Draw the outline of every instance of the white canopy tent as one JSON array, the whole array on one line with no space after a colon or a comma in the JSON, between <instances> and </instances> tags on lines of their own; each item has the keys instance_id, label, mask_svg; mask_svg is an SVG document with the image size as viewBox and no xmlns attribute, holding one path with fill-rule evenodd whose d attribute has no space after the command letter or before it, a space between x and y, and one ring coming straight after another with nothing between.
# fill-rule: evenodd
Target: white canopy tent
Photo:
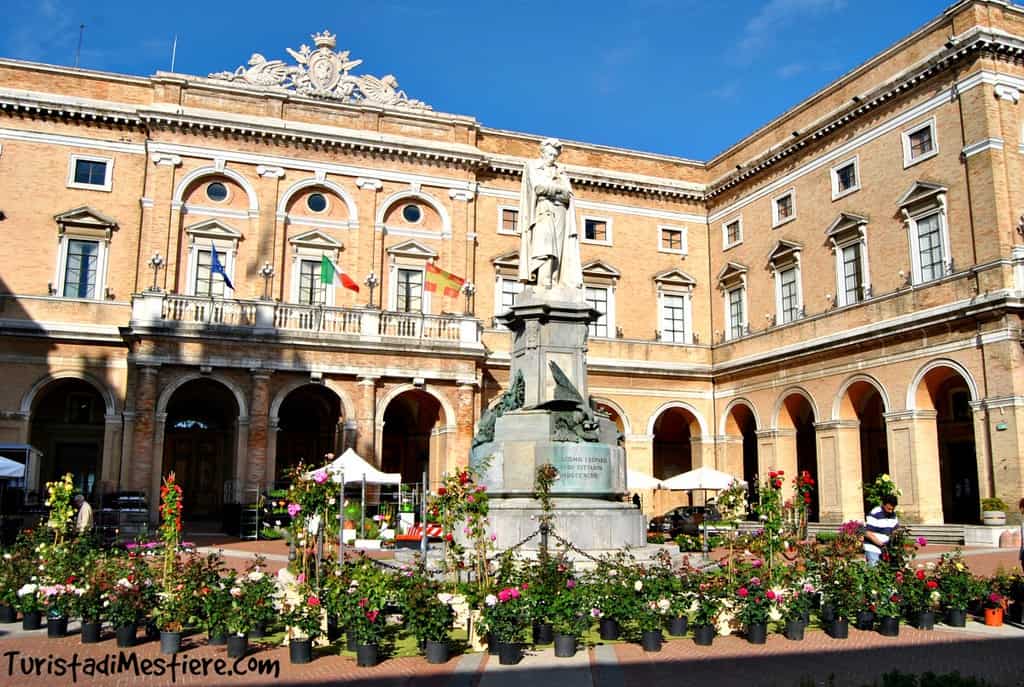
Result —
<instances>
[{"instance_id":1,"label":"white canopy tent","mask_svg":"<svg viewBox=\"0 0 1024 687\"><path fill-rule=\"evenodd\" d=\"M25 471L25 466L19 462L0 456L0 479L20 479L24 477Z\"/></svg>"},{"instance_id":2,"label":"white canopy tent","mask_svg":"<svg viewBox=\"0 0 1024 687\"><path fill-rule=\"evenodd\" d=\"M719 491L728 489L735 481L746 485L745 481L728 474L709 467L704 466L699 468L677 475L662 482L663 488L672 490L693 491L701 490L706 491Z\"/></svg>"},{"instance_id":3,"label":"white canopy tent","mask_svg":"<svg viewBox=\"0 0 1024 687\"><path fill-rule=\"evenodd\" d=\"M627 470L627 487L629 490L646 489L659 489L664 488L662 481L640 472L633 470Z\"/></svg>"},{"instance_id":4,"label":"white canopy tent","mask_svg":"<svg viewBox=\"0 0 1024 687\"><path fill-rule=\"evenodd\" d=\"M349 448L342 454L324 468L332 477L334 482L338 482L343 477L346 484L361 483L365 480L366 484L401 484L401 473L385 473L375 468L359 456L353 449ZM304 478L311 479L318 470L305 473Z\"/></svg>"}]
</instances>

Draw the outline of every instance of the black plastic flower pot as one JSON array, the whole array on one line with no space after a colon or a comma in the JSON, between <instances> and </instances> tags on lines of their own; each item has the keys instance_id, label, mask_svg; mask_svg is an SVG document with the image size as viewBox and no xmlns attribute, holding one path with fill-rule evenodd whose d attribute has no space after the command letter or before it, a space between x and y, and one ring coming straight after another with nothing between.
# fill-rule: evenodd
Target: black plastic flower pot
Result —
<instances>
[{"instance_id":1,"label":"black plastic flower pot","mask_svg":"<svg viewBox=\"0 0 1024 687\"><path fill-rule=\"evenodd\" d=\"M312 661L312 638L304 638L302 639L291 639L289 643L289 655L290 663L295 664L306 664Z\"/></svg>"},{"instance_id":2,"label":"black plastic flower pot","mask_svg":"<svg viewBox=\"0 0 1024 687\"><path fill-rule=\"evenodd\" d=\"M857 615L855 625L856 629L861 630L872 630L875 622L875 613L870 611L860 611Z\"/></svg>"},{"instance_id":3,"label":"black plastic flower pot","mask_svg":"<svg viewBox=\"0 0 1024 687\"><path fill-rule=\"evenodd\" d=\"M377 644L358 644L356 649L357 665L361 667L371 667L377 665L379 657L379 648Z\"/></svg>"},{"instance_id":4,"label":"black plastic flower pot","mask_svg":"<svg viewBox=\"0 0 1024 687\"><path fill-rule=\"evenodd\" d=\"M50 638L63 638L67 636L68 630L68 619L65 617L49 617L47 621L47 636Z\"/></svg>"},{"instance_id":5,"label":"black plastic flower pot","mask_svg":"<svg viewBox=\"0 0 1024 687\"><path fill-rule=\"evenodd\" d=\"M645 652L657 652L661 650L662 640L662 635L660 630L643 630L641 634L641 646Z\"/></svg>"},{"instance_id":6,"label":"black plastic flower pot","mask_svg":"<svg viewBox=\"0 0 1024 687\"><path fill-rule=\"evenodd\" d=\"M492 656L499 656L499 647L502 642L497 638L488 633L487 638L488 654Z\"/></svg>"},{"instance_id":7,"label":"black plastic flower pot","mask_svg":"<svg viewBox=\"0 0 1024 687\"><path fill-rule=\"evenodd\" d=\"M227 635L225 631L221 630L215 630L208 633L208 644L214 646L225 646L227 642Z\"/></svg>"},{"instance_id":8,"label":"black plastic flower pot","mask_svg":"<svg viewBox=\"0 0 1024 687\"><path fill-rule=\"evenodd\" d=\"M915 618L915 626L921 630L933 630L934 628L936 618L934 612L930 611L924 611L917 614Z\"/></svg>"},{"instance_id":9,"label":"black plastic flower pot","mask_svg":"<svg viewBox=\"0 0 1024 687\"><path fill-rule=\"evenodd\" d=\"M181 648L181 644L182 632L160 631L160 652L164 655L173 655L179 652Z\"/></svg>"},{"instance_id":10,"label":"black plastic flower pot","mask_svg":"<svg viewBox=\"0 0 1024 687\"><path fill-rule=\"evenodd\" d=\"M804 639L804 635L806 624L800 620L788 620L785 625L784 634L787 639L794 641L801 641Z\"/></svg>"},{"instance_id":11,"label":"black plastic flower pot","mask_svg":"<svg viewBox=\"0 0 1024 687\"><path fill-rule=\"evenodd\" d=\"M17 622L17 611L14 607L7 605L0 605L0 624L9 624Z\"/></svg>"},{"instance_id":12,"label":"black plastic flower pot","mask_svg":"<svg viewBox=\"0 0 1024 687\"><path fill-rule=\"evenodd\" d=\"M101 640L101 635L102 623L98 622L83 621L81 627L81 644L90 644L99 643Z\"/></svg>"},{"instance_id":13,"label":"black plastic flower pot","mask_svg":"<svg viewBox=\"0 0 1024 687\"><path fill-rule=\"evenodd\" d=\"M30 611L23 614L22 627L25 630L39 630L42 626L42 613L39 611Z\"/></svg>"},{"instance_id":14,"label":"black plastic flower pot","mask_svg":"<svg viewBox=\"0 0 1024 687\"><path fill-rule=\"evenodd\" d=\"M426 640L424 651L427 662L431 664L444 664L449 660L450 654L449 644L445 641L440 641Z\"/></svg>"},{"instance_id":15,"label":"black plastic flower pot","mask_svg":"<svg viewBox=\"0 0 1024 687\"><path fill-rule=\"evenodd\" d=\"M515 665L521 660L521 651L518 643L510 642L502 642L498 644L499 665Z\"/></svg>"},{"instance_id":16,"label":"black plastic flower pot","mask_svg":"<svg viewBox=\"0 0 1024 687\"><path fill-rule=\"evenodd\" d=\"M243 658L248 652L248 635L230 634L227 639L227 655L231 658Z\"/></svg>"},{"instance_id":17,"label":"black plastic flower pot","mask_svg":"<svg viewBox=\"0 0 1024 687\"><path fill-rule=\"evenodd\" d=\"M801 615L801 619L802 624L806 627L810 622L810 610L804 610Z\"/></svg>"},{"instance_id":18,"label":"black plastic flower pot","mask_svg":"<svg viewBox=\"0 0 1024 687\"><path fill-rule=\"evenodd\" d=\"M715 627L711 625L703 625L694 627L694 638L695 644L702 646L711 646L715 635Z\"/></svg>"},{"instance_id":19,"label":"black plastic flower pot","mask_svg":"<svg viewBox=\"0 0 1024 687\"><path fill-rule=\"evenodd\" d=\"M248 633L248 638L253 639L257 639L265 637L266 633L266 623L260 622L255 625Z\"/></svg>"},{"instance_id":20,"label":"black plastic flower pot","mask_svg":"<svg viewBox=\"0 0 1024 687\"><path fill-rule=\"evenodd\" d=\"M843 618L834 620L830 625L827 631L829 635L834 639L847 639L849 635L849 623L847 619Z\"/></svg>"},{"instance_id":21,"label":"black plastic flower pot","mask_svg":"<svg viewBox=\"0 0 1024 687\"><path fill-rule=\"evenodd\" d=\"M819 618L823 626L830 624L834 621L836 617L834 607L830 604L826 603L821 606L819 613Z\"/></svg>"},{"instance_id":22,"label":"black plastic flower pot","mask_svg":"<svg viewBox=\"0 0 1024 687\"><path fill-rule=\"evenodd\" d=\"M752 644L765 644L767 636L767 625L764 623L752 623L747 628L746 637L748 642Z\"/></svg>"},{"instance_id":23,"label":"black plastic flower pot","mask_svg":"<svg viewBox=\"0 0 1024 687\"><path fill-rule=\"evenodd\" d=\"M155 622L149 621L144 624L145 639L148 641L153 641L158 639L160 635L160 630L156 626Z\"/></svg>"},{"instance_id":24,"label":"black plastic flower pot","mask_svg":"<svg viewBox=\"0 0 1024 687\"><path fill-rule=\"evenodd\" d=\"M958 609L949 609L946 613L946 624L953 627L966 627L966 611Z\"/></svg>"},{"instance_id":25,"label":"black plastic flower pot","mask_svg":"<svg viewBox=\"0 0 1024 687\"><path fill-rule=\"evenodd\" d=\"M601 618L599 624L600 638L603 640L615 640L619 639L620 633L620 629L617 620L610 618Z\"/></svg>"},{"instance_id":26,"label":"black plastic flower pot","mask_svg":"<svg viewBox=\"0 0 1024 687\"><path fill-rule=\"evenodd\" d=\"M577 637L570 635L555 634L554 639L554 648L556 657L572 657L576 654L577 646Z\"/></svg>"},{"instance_id":27,"label":"black plastic flower pot","mask_svg":"<svg viewBox=\"0 0 1024 687\"><path fill-rule=\"evenodd\" d=\"M899 634L899 627L900 625L899 618L890 616L880 616L878 623L878 631L882 636L893 637L897 637Z\"/></svg>"},{"instance_id":28,"label":"black plastic flower pot","mask_svg":"<svg viewBox=\"0 0 1024 687\"><path fill-rule=\"evenodd\" d=\"M116 642L117 647L122 648L129 648L135 646L136 640L136 625L133 623L115 628Z\"/></svg>"},{"instance_id":29,"label":"black plastic flower pot","mask_svg":"<svg viewBox=\"0 0 1024 687\"><path fill-rule=\"evenodd\" d=\"M682 637L687 633L688 627L688 617L684 616L680 617L674 617L669 620L669 629L668 631L671 636L678 637Z\"/></svg>"},{"instance_id":30,"label":"black plastic flower pot","mask_svg":"<svg viewBox=\"0 0 1024 687\"><path fill-rule=\"evenodd\" d=\"M327 638L328 642L332 643L338 640L342 635L342 629L336 616L328 615L327 624Z\"/></svg>"},{"instance_id":31,"label":"black plastic flower pot","mask_svg":"<svg viewBox=\"0 0 1024 687\"><path fill-rule=\"evenodd\" d=\"M532 625L532 633L533 643L536 645L542 645L551 644L554 640L554 635L552 623L545 623L539 622Z\"/></svg>"}]
</instances>

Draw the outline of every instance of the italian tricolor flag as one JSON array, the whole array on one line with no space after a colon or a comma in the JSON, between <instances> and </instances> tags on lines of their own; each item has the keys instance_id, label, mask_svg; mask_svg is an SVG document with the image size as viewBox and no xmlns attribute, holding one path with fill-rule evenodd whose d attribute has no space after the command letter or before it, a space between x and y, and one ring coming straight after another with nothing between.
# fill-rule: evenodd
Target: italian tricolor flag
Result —
<instances>
[{"instance_id":1,"label":"italian tricolor flag","mask_svg":"<svg viewBox=\"0 0 1024 687\"><path fill-rule=\"evenodd\" d=\"M341 286L352 291L359 292L359 287L357 283L347 275L328 257L323 255L321 265L321 283L325 286Z\"/></svg>"}]
</instances>

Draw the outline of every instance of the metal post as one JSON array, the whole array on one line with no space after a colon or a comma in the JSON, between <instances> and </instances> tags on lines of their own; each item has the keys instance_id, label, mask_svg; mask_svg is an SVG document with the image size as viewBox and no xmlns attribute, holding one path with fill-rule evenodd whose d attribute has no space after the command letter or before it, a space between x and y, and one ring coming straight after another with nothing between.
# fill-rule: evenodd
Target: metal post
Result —
<instances>
[{"instance_id":1,"label":"metal post","mask_svg":"<svg viewBox=\"0 0 1024 687\"><path fill-rule=\"evenodd\" d=\"M339 474L340 482L338 524L339 524L338 557L338 564L341 565L344 561L344 505L345 489L344 472L340 470Z\"/></svg>"},{"instance_id":2,"label":"metal post","mask_svg":"<svg viewBox=\"0 0 1024 687\"><path fill-rule=\"evenodd\" d=\"M423 566L426 567L426 558L428 545L427 524L427 498L429 491L428 478L427 471L424 471L422 485L421 522L421 537L420 548L423 561Z\"/></svg>"},{"instance_id":3,"label":"metal post","mask_svg":"<svg viewBox=\"0 0 1024 687\"><path fill-rule=\"evenodd\" d=\"M361 507L360 534L361 538L365 536L365 510L366 488L366 477L364 472L362 476L361 489Z\"/></svg>"},{"instance_id":4,"label":"metal post","mask_svg":"<svg viewBox=\"0 0 1024 687\"><path fill-rule=\"evenodd\" d=\"M545 518L540 524L539 528L541 539L541 551L540 555L542 560L548 559L548 539L550 527L548 522Z\"/></svg>"}]
</instances>

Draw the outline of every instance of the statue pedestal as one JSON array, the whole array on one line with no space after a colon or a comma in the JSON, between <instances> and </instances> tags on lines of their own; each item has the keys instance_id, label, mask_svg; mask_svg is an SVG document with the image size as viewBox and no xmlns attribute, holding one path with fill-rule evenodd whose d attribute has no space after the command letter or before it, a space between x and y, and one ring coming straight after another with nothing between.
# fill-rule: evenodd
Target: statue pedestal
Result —
<instances>
[{"instance_id":1,"label":"statue pedestal","mask_svg":"<svg viewBox=\"0 0 1024 687\"><path fill-rule=\"evenodd\" d=\"M620 551L627 546L634 549L646 546L645 518L639 510L627 503L587 498L569 498L555 497L553 501L553 534L549 535L549 551L561 550L563 545L554 534L570 542L576 547L593 555ZM495 547L501 550L513 547L538 530L542 512L539 502L532 498L502 498L490 500L489 516L496 536ZM541 538L539 534L521 546L524 551L535 551L540 548Z\"/></svg>"}]
</instances>

